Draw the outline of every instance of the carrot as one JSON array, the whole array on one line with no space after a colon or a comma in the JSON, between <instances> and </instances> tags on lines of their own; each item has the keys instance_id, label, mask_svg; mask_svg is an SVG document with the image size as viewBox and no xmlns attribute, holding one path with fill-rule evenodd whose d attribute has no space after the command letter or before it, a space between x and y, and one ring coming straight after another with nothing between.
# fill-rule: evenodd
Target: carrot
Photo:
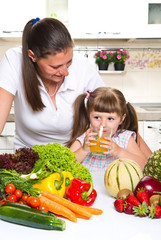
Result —
<instances>
[{"instance_id":1,"label":"carrot","mask_svg":"<svg viewBox=\"0 0 161 240\"><path fill-rule=\"evenodd\" d=\"M75 213L76 217L79 218L87 220L89 220L89 217L84 216L77 213Z\"/></svg>"},{"instance_id":2,"label":"carrot","mask_svg":"<svg viewBox=\"0 0 161 240\"><path fill-rule=\"evenodd\" d=\"M60 215L74 222L77 222L77 219L74 213L69 209L63 206L56 202L55 202L48 198L44 196L40 196L39 198L41 203L43 204L47 204L45 205L47 206L49 211L55 214Z\"/></svg>"},{"instance_id":3,"label":"carrot","mask_svg":"<svg viewBox=\"0 0 161 240\"><path fill-rule=\"evenodd\" d=\"M66 207L74 212L84 216L84 217L91 218L92 216L92 214L86 209L82 206L78 204L76 204L60 196L59 196L56 194L46 191L42 191L42 196L44 196L49 199L54 201Z\"/></svg>"},{"instance_id":4,"label":"carrot","mask_svg":"<svg viewBox=\"0 0 161 240\"><path fill-rule=\"evenodd\" d=\"M103 211L101 209L89 207L88 206L84 206L77 204L73 203L73 204L83 208L84 209L85 209L89 212L94 215L99 215L103 213ZM52 193L52 199L56 199L54 200L59 203L62 201L60 201L59 200L60 197L60 200L62 200L62 197L61 197L58 195ZM45 191L42 193L44 196L48 195L48 193L49 192ZM65 200L67 199L65 199L63 198Z\"/></svg>"},{"instance_id":5,"label":"carrot","mask_svg":"<svg viewBox=\"0 0 161 240\"><path fill-rule=\"evenodd\" d=\"M89 207L87 206L83 206L84 208L88 210L91 214L95 215L99 215L103 213L103 211L101 209Z\"/></svg>"}]
</instances>

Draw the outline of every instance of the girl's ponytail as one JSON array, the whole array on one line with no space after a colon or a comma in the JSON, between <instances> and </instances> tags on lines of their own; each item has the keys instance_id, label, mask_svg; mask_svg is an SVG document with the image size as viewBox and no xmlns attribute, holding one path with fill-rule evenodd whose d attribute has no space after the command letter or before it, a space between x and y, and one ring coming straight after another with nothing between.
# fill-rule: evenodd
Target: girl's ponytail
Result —
<instances>
[{"instance_id":1,"label":"girl's ponytail","mask_svg":"<svg viewBox=\"0 0 161 240\"><path fill-rule=\"evenodd\" d=\"M121 126L125 129L133 131L136 133L136 137L138 134L138 121L137 114L134 108L131 103L128 102L126 105L127 110L126 113L126 118L124 119L124 123L122 125L124 126Z\"/></svg>"}]
</instances>

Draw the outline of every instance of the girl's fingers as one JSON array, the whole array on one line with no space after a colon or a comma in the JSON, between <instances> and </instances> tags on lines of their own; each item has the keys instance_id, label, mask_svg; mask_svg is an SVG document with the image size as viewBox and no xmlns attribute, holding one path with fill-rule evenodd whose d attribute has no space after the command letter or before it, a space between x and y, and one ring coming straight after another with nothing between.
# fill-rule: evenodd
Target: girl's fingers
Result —
<instances>
[{"instance_id":1,"label":"girl's fingers","mask_svg":"<svg viewBox=\"0 0 161 240\"><path fill-rule=\"evenodd\" d=\"M91 143L90 141L90 146L96 145L96 143Z\"/></svg>"}]
</instances>

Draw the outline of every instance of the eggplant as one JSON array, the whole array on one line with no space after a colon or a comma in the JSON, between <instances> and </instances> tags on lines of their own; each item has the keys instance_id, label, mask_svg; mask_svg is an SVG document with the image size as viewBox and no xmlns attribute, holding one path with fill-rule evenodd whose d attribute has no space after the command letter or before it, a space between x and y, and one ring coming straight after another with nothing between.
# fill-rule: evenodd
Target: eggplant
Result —
<instances>
[{"instance_id":1,"label":"eggplant","mask_svg":"<svg viewBox=\"0 0 161 240\"><path fill-rule=\"evenodd\" d=\"M150 197L155 194L159 192L161 196L161 182L160 182L156 179L154 177L148 176L144 176L139 182L135 188L134 193L135 197L137 194L138 189L144 188L148 193L149 197Z\"/></svg>"}]
</instances>

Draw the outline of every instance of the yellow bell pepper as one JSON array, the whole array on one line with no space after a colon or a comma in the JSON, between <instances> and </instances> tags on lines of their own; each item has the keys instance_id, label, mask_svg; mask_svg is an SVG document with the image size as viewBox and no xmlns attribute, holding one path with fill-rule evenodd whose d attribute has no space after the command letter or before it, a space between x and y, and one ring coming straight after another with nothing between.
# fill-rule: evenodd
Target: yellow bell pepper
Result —
<instances>
[{"instance_id":1,"label":"yellow bell pepper","mask_svg":"<svg viewBox=\"0 0 161 240\"><path fill-rule=\"evenodd\" d=\"M63 172L64 178L65 188L69 185L70 185L72 179L74 178L71 173L67 171L63 171L62 174Z\"/></svg>"},{"instance_id":2,"label":"yellow bell pepper","mask_svg":"<svg viewBox=\"0 0 161 240\"><path fill-rule=\"evenodd\" d=\"M32 186L36 188L37 188L43 191L49 191L59 195L63 197L65 194L65 188L67 184L67 180L69 182L68 186L70 183L70 182L73 178L72 174L70 172L62 171L64 172L59 171L59 172L54 173L50 175L42 180L41 179L41 183L37 183Z\"/></svg>"}]
</instances>

